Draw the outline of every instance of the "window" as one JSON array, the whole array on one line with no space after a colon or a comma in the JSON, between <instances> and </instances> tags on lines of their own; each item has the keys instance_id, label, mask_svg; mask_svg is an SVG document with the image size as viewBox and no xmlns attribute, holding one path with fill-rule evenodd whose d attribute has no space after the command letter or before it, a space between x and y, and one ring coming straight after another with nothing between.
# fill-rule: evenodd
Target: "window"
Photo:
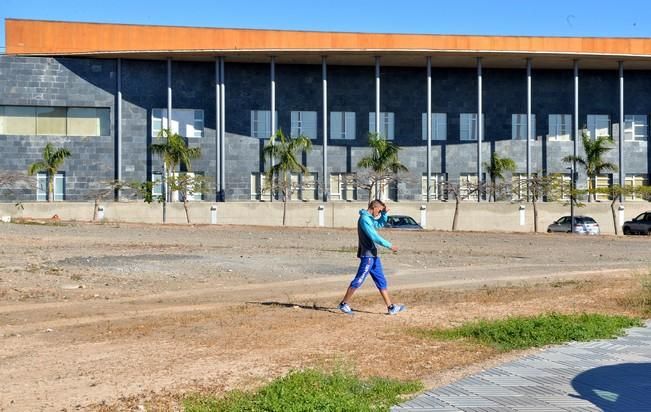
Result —
<instances>
[{"instance_id":1,"label":"window","mask_svg":"<svg viewBox=\"0 0 651 412\"><path fill-rule=\"evenodd\" d=\"M48 188L48 184L47 180L48 176L46 172L38 172L36 177L37 179L37 186L36 201L47 201L49 198ZM54 201L63 201L65 196L65 172L57 172L54 178Z\"/></svg>"},{"instance_id":2,"label":"window","mask_svg":"<svg viewBox=\"0 0 651 412\"><path fill-rule=\"evenodd\" d=\"M330 196L332 200L338 200L353 201L357 200L357 191L355 182L356 180L356 175L352 173L332 173L330 176Z\"/></svg>"},{"instance_id":3,"label":"window","mask_svg":"<svg viewBox=\"0 0 651 412\"><path fill-rule=\"evenodd\" d=\"M152 188L152 196L155 200L163 195L163 174L160 172L153 172L151 176Z\"/></svg>"},{"instance_id":4,"label":"window","mask_svg":"<svg viewBox=\"0 0 651 412\"><path fill-rule=\"evenodd\" d=\"M298 199L306 201L309 200L317 200L318 196L317 177L317 173L313 172L303 174L291 174L290 178L291 180L291 189L292 193L290 196L290 200L294 199Z\"/></svg>"},{"instance_id":5,"label":"window","mask_svg":"<svg viewBox=\"0 0 651 412\"><path fill-rule=\"evenodd\" d=\"M198 138L203 137L204 129L204 115L203 110L187 109L172 109L172 118L171 131L187 138ZM167 109L156 108L152 110L152 137L158 136L161 130L168 128Z\"/></svg>"},{"instance_id":6,"label":"window","mask_svg":"<svg viewBox=\"0 0 651 412\"><path fill-rule=\"evenodd\" d=\"M110 135L109 117L110 113L108 108L51 107L37 106L0 106L0 134L11 135L41 135L64 136L106 136Z\"/></svg>"},{"instance_id":7,"label":"window","mask_svg":"<svg viewBox=\"0 0 651 412\"><path fill-rule=\"evenodd\" d=\"M356 136L356 125L355 112L330 112L330 138L333 139L355 140Z\"/></svg>"},{"instance_id":8,"label":"window","mask_svg":"<svg viewBox=\"0 0 651 412\"><path fill-rule=\"evenodd\" d=\"M200 201L204 200L203 195L203 180L204 172L182 172L181 174L187 183L186 193L188 201ZM183 201L183 195L181 192L178 200Z\"/></svg>"},{"instance_id":9,"label":"window","mask_svg":"<svg viewBox=\"0 0 651 412\"><path fill-rule=\"evenodd\" d=\"M106 136L110 135L109 116L109 110L100 108L68 108L67 115L67 134L70 136Z\"/></svg>"},{"instance_id":10,"label":"window","mask_svg":"<svg viewBox=\"0 0 651 412\"><path fill-rule=\"evenodd\" d=\"M556 141L566 141L570 140L571 135L572 121L572 115L566 114L551 114L548 116L549 128L549 135L548 133L549 140Z\"/></svg>"},{"instance_id":11,"label":"window","mask_svg":"<svg viewBox=\"0 0 651 412\"><path fill-rule=\"evenodd\" d=\"M460 141L477 141L477 113L460 113Z\"/></svg>"},{"instance_id":12,"label":"window","mask_svg":"<svg viewBox=\"0 0 651 412\"><path fill-rule=\"evenodd\" d=\"M445 186L447 178L447 174L443 173L432 173L430 179L430 199L443 200L447 199L447 195ZM422 200L427 200L427 175L426 173L422 175L421 184L421 192Z\"/></svg>"},{"instance_id":13,"label":"window","mask_svg":"<svg viewBox=\"0 0 651 412\"><path fill-rule=\"evenodd\" d=\"M598 138L604 136L611 136L610 131L610 119L608 115L594 115L587 114L587 121L588 133L591 139Z\"/></svg>"},{"instance_id":14,"label":"window","mask_svg":"<svg viewBox=\"0 0 651 412\"><path fill-rule=\"evenodd\" d=\"M66 108L60 107L36 107L36 135L49 135L66 136Z\"/></svg>"},{"instance_id":15,"label":"window","mask_svg":"<svg viewBox=\"0 0 651 412\"><path fill-rule=\"evenodd\" d=\"M526 140L528 131L527 128L527 114L512 114L512 140ZM531 114L532 126L531 135L533 141L536 137L536 119L535 114Z\"/></svg>"},{"instance_id":16,"label":"window","mask_svg":"<svg viewBox=\"0 0 651 412\"><path fill-rule=\"evenodd\" d=\"M378 132L380 136L388 140L394 140L394 124L395 116L393 112L380 112L380 128ZM375 115L377 114L374 112L369 112L369 132L375 132L376 122Z\"/></svg>"},{"instance_id":17,"label":"window","mask_svg":"<svg viewBox=\"0 0 651 412\"><path fill-rule=\"evenodd\" d=\"M266 174L257 172L259 173L251 173L251 183L250 188L251 200L263 200L263 192L265 191L266 183Z\"/></svg>"},{"instance_id":18,"label":"window","mask_svg":"<svg viewBox=\"0 0 651 412\"><path fill-rule=\"evenodd\" d=\"M612 180L612 174L603 174L601 175L595 176L594 188L596 191L595 196L597 200L604 201L610 199L609 193L600 191L605 191L611 186Z\"/></svg>"},{"instance_id":19,"label":"window","mask_svg":"<svg viewBox=\"0 0 651 412\"><path fill-rule=\"evenodd\" d=\"M465 173L460 175L459 180L459 195L461 200L465 200L467 199L474 200L478 200L478 181L476 173Z\"/></svg>"},{"instance_id":20,"label":"window","mask_svg":"<svg viewBox=\"0 0 651 412\"><path fill-rule=\"evenodd\" d=\"M311 139L316 139L317 135L317 113L314 111L291 111L291 137L297 137L303 135Z\"/></svg>"},{"instance_id":21,"label":"window","mask_svg":"<svg viewBox=\"0 0 651 412\"><path fill-rule=\"evenodd\" d=\"M431 113L431 120L432 140L438 140L443 141L447 140L447 113ZM422 140L427 140L427 113L422 113L422 119L421 123L422 129Z\"/></svg>"},{"instance_id":22,"label":"window","mask_svg":"<svg viewBox=\"0 0 651 412\"><path fill-rule=\"evenodd\" d=\"M570 199L571 177L569 173L565 174L558 173L553 175L551 179L551 187L548 194L548 200L552 201L556 201L560 200L567 201Z\"/></svg>"},{"instance_id":23,"label":"window","mask_svg":"<svg viewBox=\"0 0 651 412\"><path fill-rule=\"evenodd\" d=\"M511 197L513 201L526 200L527 196L528 188L527 173L513 173L511 181Z\"/></svg>"},{"instance_id":24,"label":"window","mask_svg":"<svg viewBox=\"0 0 651 412\"><path fill-rule=\"evenodd\" d=\"M636 187L644 186L648 184L647 180L646 175L627 174L625 177L625 187L630 188L638 188ZM624 197L627 200L645 200L637 194L632 193Z\"/></svg>"},{"instance_id":25,"label":"window","mask_svg":"<svg viewBox=\"0 0 651 412\"><path fill-rule=\"evenodd\" d=\"M630 141L647 141L647 115L625 115L625 121L624 136L625 140Z\"/></svg>"},{"instance_id":26,"label":"window","mask_svg":"<svg viewBox=\"0 0 651 412\"><path fill-rule=\"evenodd\" d=\"M256 138L263 139L269 139L272 135L271 127L270 110L251 110L251 136ZM278 114L276 110L275 115L275 125L278 130Z\"/></svg>"}]
</instances>

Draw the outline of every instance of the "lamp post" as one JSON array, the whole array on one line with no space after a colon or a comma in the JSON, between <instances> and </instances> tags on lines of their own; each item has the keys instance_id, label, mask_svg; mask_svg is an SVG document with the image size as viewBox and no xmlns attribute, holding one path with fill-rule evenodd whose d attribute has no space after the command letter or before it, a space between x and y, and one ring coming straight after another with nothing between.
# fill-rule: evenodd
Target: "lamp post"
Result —
<instances>
[{"instance_id":1,"label":"lamp post","mask_svg":"<svg viewBox=\"0 0 651 412\"><path fill-rule=\"evenodd\" d=\"M575 232L574 206L574 171L573 167L567 167L566 169L570 171L570 204L571 226L571 233Z\"/></svg>"}]
</instances>

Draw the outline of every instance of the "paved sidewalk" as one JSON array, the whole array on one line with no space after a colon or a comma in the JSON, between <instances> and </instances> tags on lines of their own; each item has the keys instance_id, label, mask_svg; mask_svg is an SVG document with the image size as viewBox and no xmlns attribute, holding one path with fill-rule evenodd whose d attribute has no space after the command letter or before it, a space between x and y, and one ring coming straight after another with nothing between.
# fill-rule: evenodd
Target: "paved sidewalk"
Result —
<instances>
[{"instance_id":1,"label":"paved sidewalk","mask_svg":"<svg viewBox=\"0 0 651 412\"><path fill-rule=\"evenodd\" d=\"M570 344L552 347L537 353L463 379L452 384L429 391L412 400L392 408L391 412L472 412L500 412L517 411L540 412L576 411L636 412L651 411L651 320L643 327L629 329L625 336L616 339Z\"/></svg>"}]
</instances>

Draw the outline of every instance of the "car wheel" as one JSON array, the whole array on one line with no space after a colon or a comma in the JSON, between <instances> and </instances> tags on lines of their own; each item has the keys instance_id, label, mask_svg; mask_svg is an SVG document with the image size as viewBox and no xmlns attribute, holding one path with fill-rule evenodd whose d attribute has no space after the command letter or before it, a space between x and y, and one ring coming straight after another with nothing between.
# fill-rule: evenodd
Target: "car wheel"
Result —
<instances>
[{"instance_id":1,"label":"car wheel","mask_svg":"<svg viewBox=\"0 0 651 412\"><path fill-rule=\"evenodd\" d=\"M547 233L552 233L551 229L547 229Z\"/></svg>"},{"instance_id":2,"label":"car wheel","mask_svg":"<svg viewBox=\"0 0 651 412\"><path fill-rule=\"evenodd\" d=\"M631 235L631 231L629 227L624 227L623 230L623 234L626 235Z\"/></svg>"}]
</instances>

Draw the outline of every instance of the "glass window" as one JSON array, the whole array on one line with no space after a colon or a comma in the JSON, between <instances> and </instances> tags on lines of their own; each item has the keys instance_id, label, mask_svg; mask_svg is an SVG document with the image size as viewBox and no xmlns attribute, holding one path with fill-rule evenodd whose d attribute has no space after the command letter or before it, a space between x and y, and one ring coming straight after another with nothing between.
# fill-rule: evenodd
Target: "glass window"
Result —
<instances>
[{"instance_id":1,"label":"glass window","mask_svg":"<svg viewBox=\"0 0 651 412\"><path fill-rule=\"evenodd\" d=\"M172 123L170 128L172 132L188 138L198 138L203 137L204 129L204 115L203 110L191 109L172 109ZM152 110L152 137L157 137L162 129L168 129L167 109L156 108Z\"/></svg>"},{"instance_id":2,"label":"glass window","mask_svg":"<svg viewBox=\"0 0 651 412\"><path fill-rule=\"evenodd\" d=\"M62 107L36 107L36 114L37 119L36 126L36 135L53 135L66 136L66 109Z\"/></svg>"},{"instance_id":3,"label":"glass window","mask_svg":"<svg viewBox=\"0 0 651 412\"><path fill-rule=\"evenodd\" d=\"M443 200L447 199L446 193L445 186L447 179L447 174L443 173L432 173L430 179L430 184L429 188L430 194L430 199ZM427 173L422 175L421 184L421 192L422 200L427 200Z\"/></svg>"},{"instance_id":4,"label":"glass window","mask_svg":"<svg viewBox=\"0 0 651 412\"><path fill-rule=\"evenodd\" d=\"M550 114L548 118L549 128L549 135L548 133L549 140L558 141L568 141L571 139L572 121L572 115L568 114Z\"/></svg>"},{"instance_id":5,"label":"glass window","mask_svg":"<svg viewBox=\"0 0 651 412\"><path fill-rule=\"evenodd\" d=\"M460 175L459 180L459 194L462 201L467 199L474 200L478 200L478 181L476 173L465 173Z\"/></svg>"},{"instance_id":6,"label":"glass window","mask_svg":"<svg viewBox=\"0 0 651 412\"><path fill-rule=\"evenodd\" d=\"M263 139L268 139L272 136L271 125L270 110L251 110L251 136L256 138ZM278 114L276 111L275 116L275 121L276 126L278 129Z\"/></svg>"},{"instance_id":7,"label":"glass window","mask_svg":"<svg viewBox=\"0 0 651 412\"><path fill-rule=\"evenodd\" d=\"M571 177L569 173L565 173L563 174L559 173L557 174L553 174L551 180L551 185L548 196L548 200L552 201L556 201L560 200L567 201L570 199Z\"/></svg>"},{"instance_id":8,"label":"glass window","mask_svg":"<svg viewBox=\"0 0 651 412\"><path fill-rule=\"evenodd\" d=\"M251 200L263 200L263 192L265 191L266 181L266 174L257 172L259 173L251 173L250 192Z\"/></svg>"},{"instance_id":9,"label":"glass window","mask_svg":"<svg viewBox=\"0 0 651 412\"><path fill-rule=\"evenodd\" d=\"M318 200L318 187L317 183L318 181L316 172L308 172L310 173L303 174L299 176L299 182L298 191L299 199L306 201L309 200Z\"/></svg>"},{"instance_id":10,"label":"glass window","mask_svg":"<svg viewBox=\"0 0 651 412\"><path fill-rule=\"evenodd\" d=\"M37 180L37 186L36 201L47 201L49 198L48 187L48 183L47 181L48 177L47 173L43 172L38 172L36 176ZM54 201L63 201L65 197L65 172L57 172L54 178L54 188L53 186L54 194Z\"/></svg>"},{"instance_id":11,"label":"glass window","mask_svg":"<svg viewBox=\"0 0 651 412\"><path fill-rule=\"evenodd\" d=\"M393 112L380 112L380 126L379 135L384 138L388 140L394 140L394 126L395 116ZM376 124L375 116L376 112L369 112L369 132L375 132Z\"/></svg>"},{"instance_id":12,"label":"glass window","mask_svg":"<svg viewBox=\"0 0 651 412\"><path fill-rule=\"evenodd\" d=\"M356 121L355 112L330 112L330 138L334 139L355 140L356 136Z\"/></svg>"},{"instance_id":13,"label":"glass window","mask_svg":"<svg viewBox=\"0 0 651 412\"><path fill-rule=\"evenodd\" d=\"M625 177L625 187L635 188L637 187L644 186L648 184L647 180L646 175L632 174L627 174ZM624 197L627 200L645 200L635 193L631 193Z\"/></svg>"},{"instance_id":14,"label":"glass window","mask_svg":"<svg viewBox=\"0 0 651 412\"><path fill-rule=\"evenodd\" d=\"M587 114L587 120L588 134L592 139L604 136L611 136L610 131L610 120L609 115L603 115Z\"/></svg>"},{"instance_id":15,"label":"glass window","mask_svg":"<svg viewBox=\"0 0 651 412\"><path fill-rule=\"evenodd\" d=\"M67 134L70 136L110 136L109 117L109 109L105 108L67 108Z\"/></svg>"},{"instance_id":16,"label":"glass window","mask_svg":"<svg viewBox=\"0 0 651 412\"><path fill-rule=\"evenodd\" d=\"M0 134L11 135L36 135L36 118L35 107L31 106L0 106Z\"/></svg>"},{"instance_id":17,"label":"glass window","mask_svg":"<svg viewBox=\"0 0 651 412\"><path fill-rule=\"evenodd\" d=\"M526 140L528 131L527 128L527 114L512 114L512 140ZM531 135L533 141L536 137L536 119L535 114L531 114L532 126Z\"/></svg>"},{"instance_id":18,"label":"glass window","mask_svg":"<svg viewBox=\"0 0 651 412\"><path fill-rule=\"evenodd\" d=\"M647 141L647 115L625 115L625 121L624 136L625 140L631 141L635 140L640 141Z\"/></svg>"},{"instance_id":19,"label":"glass window","mask_svg":"<svg viewBox=\"0 0 651 412\"><path fill-rule=\"evenodd\" d=\"M460 141L477 141L477 113L460 113Z\"/></svg>"},{"instance_id":20,"label":"glass window","mask_svg":"<svg viewBox=\"0 0 651 412\"><path fill-rule=\"evenodd\" d=\"M317 135L317 115L316 111L291 111L291 136L296 137L300 135L303 135L311 139L316 139Z\"/></svg>"},{"instance_id":21,"label":"glass window","mask_svg":"<svg viewBox=\"0 0 651 412\"><path fill-rule=\"evenodd\" d=\"M432 140L438 140L443 141L447 140L447 113L432 113L431 120ZM422 140L427 140L427 113L422 113L421 119L422 133Z\"/></svg>"},{"instance_id":22,"label":"glass window","mask_svg":"<svg viewBox=\"0 0 651 412\"><path fill-rule=\"evenodd\" d=\"M201 191L202 183L202 177L204 176L204 172L184 172L180 174L186 178L188 183L186 191L187 201L203 201L203 192ZM181 192L178 200L183 201L183 195Z\"/></svg>"},{"instance_id":23,"label":"glass window","mask_svg":"<svg viewBox=\"0 0 651 412\"><path fill-rule=\"evenodd\" d=\"M332 173L330 176L330 196L332 200L339 200L352 201L357 200L357 190L355 182L356 177L354 173Z\"/></svg>"},{"instance_id":24,"label":"glass window","mask_svg":"<svg viewBox=\"0 0 651 412\"><path fill-rule=\"evenodd\" d=\"M612 178L612 174L603 174L595 177L595 182L594 187L596 191L595 196L597 200L602 200L604 201L609 200L610 197L608 193L601 193L600 190L607 190L611 186Z\"/></svg>"},{"instance_id":25,"label":"glass window","mask_svg":"<svg viewBox=\"0 0 651 412\"><path fill-rule=\"evenodd\" d=\"M163 195L163 174L160 172L153 172L151 177L152 185L152 196L155 199Z\"/></svg>"}]
</instances>

